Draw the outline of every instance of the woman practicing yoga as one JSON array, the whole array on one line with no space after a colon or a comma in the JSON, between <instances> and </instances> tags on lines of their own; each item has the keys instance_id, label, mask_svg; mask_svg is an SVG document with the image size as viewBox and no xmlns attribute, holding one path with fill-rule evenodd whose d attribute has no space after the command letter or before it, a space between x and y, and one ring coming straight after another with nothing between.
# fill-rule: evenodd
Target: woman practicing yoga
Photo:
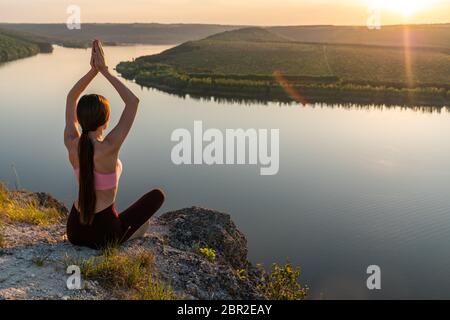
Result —
<instances>
[{"instance_id":1,"label":"woman practicing yoga","mask_svg":"<svg viewBox=\"0 0 450 320\"><path fill-rule=\"evenodd\" d=\"M149 192L121 214L117 213L114 203L122 170L122 164L119 159L119 151L134 121L139 102L138 98L118 79L108 71L103 49L99 41L94 41L92 49L91 68L88 73L79 80L67 95L66 116L66 125L64 133L64 142L69 154L69 160L72 166L79 185L78 200L74 203L67 222L67 233L69 241L74 245L85 246L97 249L113 244L120 244L130 239L142 236L148 227L148 221L164 202L164 193L158 189ZM117 125L104 138L103 135L108 125L110 113L110 107L107 99L99 95L94 94L86 95L80 98L81 94L99 73L103 75L118 92L125 104L125 108ZM82 131L80 134L79 125Z\"/></svg>"}]
</instances>

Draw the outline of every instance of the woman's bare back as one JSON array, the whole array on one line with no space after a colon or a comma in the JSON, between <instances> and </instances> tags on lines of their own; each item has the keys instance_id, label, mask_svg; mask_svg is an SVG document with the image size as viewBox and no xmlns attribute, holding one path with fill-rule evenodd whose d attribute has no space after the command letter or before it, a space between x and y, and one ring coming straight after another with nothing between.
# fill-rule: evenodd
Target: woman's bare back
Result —
<instances>
[{"instance_id":1,"label":"woman's bare back","mask_svg":"<svg viewBox=\"0 0 450 320\"><path fill-rule=\"evenodd\" d=\"M94 171L101 174L110 174L115 173L118 169L119 164L118 161L118 152L111 151L111 148L103 141L97 139L94 134L92 138L94 149ZM99 212L112 205L115 201L118 189L118 184L114 188L107 190L96 190L96 207L95 212ZM70 146L68 146L69 160L72 166L75 170L79 168L78 145L79 139L74 139ZM75 205L78 210L78 204L76 200Z\"/></svg>"}]
</instances>

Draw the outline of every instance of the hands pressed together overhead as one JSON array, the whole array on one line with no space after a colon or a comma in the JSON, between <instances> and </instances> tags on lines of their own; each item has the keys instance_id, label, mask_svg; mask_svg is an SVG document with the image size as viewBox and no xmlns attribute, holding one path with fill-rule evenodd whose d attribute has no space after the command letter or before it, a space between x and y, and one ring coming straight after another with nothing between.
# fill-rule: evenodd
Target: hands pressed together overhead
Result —
<instances>
[{"instance_id":1,"label":"hands pressed together overhead","mask_svg":"<svg viewBox=\"0 0 450 320\"><path fill-rule=\"evenodd\" d=\"M92 45L91 62L90 60L91 67L99 72L103 72L107 70L108 70L108 68L105 57L101 42L99 40L95 40Z\"/></svg>"}]
</instances>

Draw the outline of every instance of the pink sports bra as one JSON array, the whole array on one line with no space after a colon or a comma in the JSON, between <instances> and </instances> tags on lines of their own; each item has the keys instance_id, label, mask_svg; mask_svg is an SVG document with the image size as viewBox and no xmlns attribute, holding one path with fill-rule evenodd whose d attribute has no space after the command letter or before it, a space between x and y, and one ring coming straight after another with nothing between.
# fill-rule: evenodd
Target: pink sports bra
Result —
<instances>
[{"instance_id":1,"label":"pink sports bra","mask_svg":"<svg viewBox=\"0 0 450 320\"><path fill-rule=\"evenodd\" d=\"M104 190L108 190L115 189L117 186L120 179L120 177L122 173L122 164L120 160L117 160L116 172L108 174L99 173L94 171L94 173L95 189L100 191ZM79 169L74 169L74 174L78 181L79 181Z\"/></svg>"}]
</instances>

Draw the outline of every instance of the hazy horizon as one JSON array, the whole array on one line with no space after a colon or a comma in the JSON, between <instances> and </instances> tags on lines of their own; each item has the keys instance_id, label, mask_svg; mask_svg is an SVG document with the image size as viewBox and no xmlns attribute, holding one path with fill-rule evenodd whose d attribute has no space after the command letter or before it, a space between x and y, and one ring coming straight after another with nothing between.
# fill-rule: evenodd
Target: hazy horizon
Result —
<instances>
[{"instance_id":1,"label":"hazy horizon","mask_svg":"<svg viewBox=\"0 0 450 320\"><path fill-rule=\"evenodd\" d=\"M247 24L227 24L217 23L195 22L160 22L156 21L142 22L99 22L87 21L82 24L101 24L105 25L110 24L119 25L142 24L148 24L171 25L207 25L230 26L255 27L277 27L281 26L286 27L292 26L293 27L319 27L323 26L342 27L365 27L365 25L361 25L339 24L299 24L281 25L273 24L275 25ZM25 24L34 25L55 25L66 24L63 22L9 22L0 20L0 24L18 24L27 25ZM446 22L432 23L407 23L389 24L385 24L384 27L390 27L406 25L416 26L425 25L450 25L450 21Z\"/></svg>"},{"instance_id":2,"label":"hazy horizon","mask_svg":"<svg viewBox=\"0 0 450 320\"><path fill-rule=\"evenodd\" d=\"M335 0L304 0L300 1L288 0L248 0L244 3L237 0L173 0L169 1L155 0L133 0L116 2L112 4L106 0L98 0L94 3L87 0L70 1L66 0L19 0L14 3L4 0L0 0L0 22L5 23L65 23L68 16L66 10L69 5L78 5L81 9L81 17L82 23L131 23L196 24L241 25L269 26L298 25L345 25L350 26L365 25L370 15L369 10L370 6L377 5L381 8L381 25L416 24L437 24L450 23L450 0L348 0L344 2Z\"/></svg>"}]
</instances>

